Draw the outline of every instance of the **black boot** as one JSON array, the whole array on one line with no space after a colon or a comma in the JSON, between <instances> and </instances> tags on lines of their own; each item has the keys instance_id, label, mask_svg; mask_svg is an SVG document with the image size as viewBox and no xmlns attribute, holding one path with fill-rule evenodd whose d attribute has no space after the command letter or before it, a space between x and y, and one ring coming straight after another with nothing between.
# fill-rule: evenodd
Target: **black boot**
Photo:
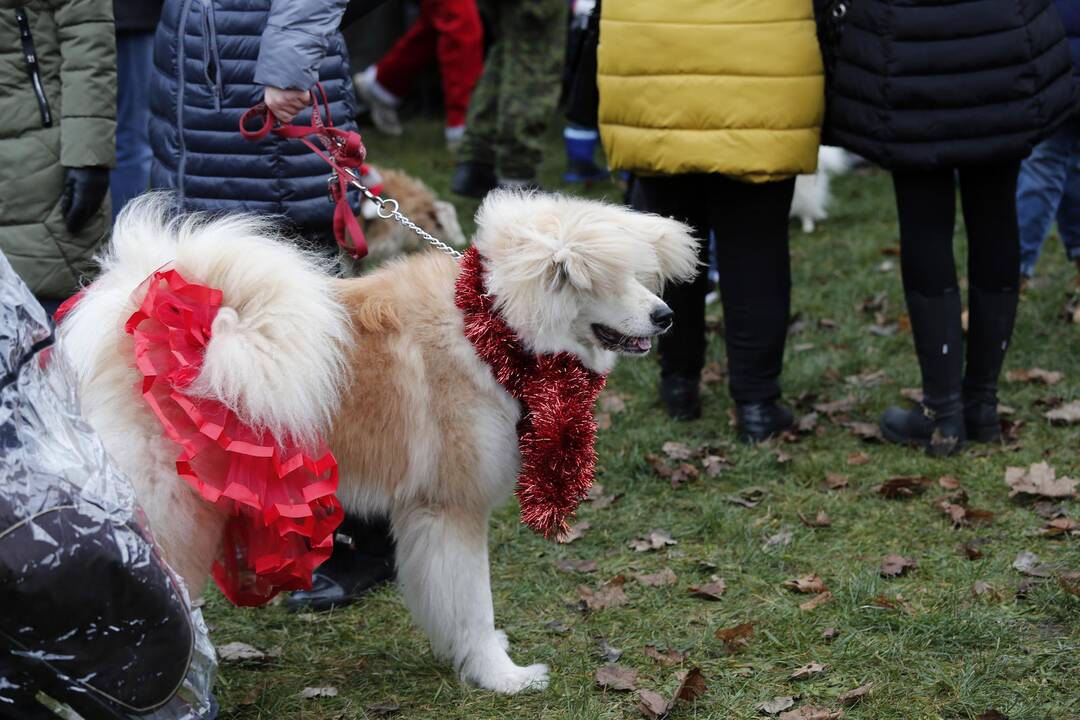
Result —
<instances>
[{"instance_id":1,"label":"black boot","mask_svg":"<svg viewBox=\"0 0 1080 720\"><path fill-rule=\"evenodd\" d=\"M794 417L792 411L776 401L737 403L735 408L737 432L740 441L749 444L762 442L783 432L790 429L794 424Z\"/></svg>"},{"instance_id":2,"label":"black boot","mask_svg":"<svg viewBox=\"0 0 1080 720\"><path fill-rule=\"evenodd\" d=\"M961 387L963 367L963 334L961 322L961 307L959 291L951 290L940 296L927 296L914 292L906 294L916 352L922 373L924 399L921 407L911 410L895 407L888 408L881 419L880 427L886 440L899 444L914 444L924 447L932 456L945 456L955 453L964 443L966 438Z\"/></svg>"},{"instance_id":3,"label":"black boot","mask_svg":"<svg viewBox=\"0 0 1080 720\"><path fill-rule=\"evenodd\" d=\"M452 192L463 196L481 199L489 192L496 187L497 181L494 166L472 162L459 162L455 168L451 181L450 188Z\"/></svg>"},{"instance_id":4,"label":"black boot","mask_svg":"<svg viewBox=\"0 0 1080 720\"><path fill-rule=\"evenodd\" d=\"M700 387L700 377L696 375L671 374L662 374L660 385L660 395L669 418L680 421L694 420L700 418L701 414Z\"/></svg>"},{"instance_id":5,"label":"black boot","mask_svg":"<svg viewBox=\"0 0 1080 720\"><path fill-rule=\"evenodd\" d=\"M1001 436L1000 422L997 411L998 400L997 393L998 380L1013 330L1018 302L1018 291L988 292L972 287L969 292L969 324L967 354L967 365L963 382L964 415L968 439L980 442L998 442Z\"/></svg>"},{"instance_id":6,"label":"black boot","mask_svg":"<svg viewBox=\"0 0 1080 720\"><path fill-rule=\"evenodd\" d=\"M354 603L369 591L393 579L395 575L394 546L388 521L380 519L367 520L346 516L338 531L332 556L313 575L313 587L309 590L292 592L283 605L290 611L324 611Z\"/></svg>"}]
</instances>

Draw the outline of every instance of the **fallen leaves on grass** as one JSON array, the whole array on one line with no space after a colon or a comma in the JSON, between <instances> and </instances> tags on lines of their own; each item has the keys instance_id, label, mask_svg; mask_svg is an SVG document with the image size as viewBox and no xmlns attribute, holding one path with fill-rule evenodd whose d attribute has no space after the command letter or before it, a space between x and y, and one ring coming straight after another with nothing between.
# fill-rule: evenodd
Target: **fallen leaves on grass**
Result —
<instances>
[{"instance_id":1,"label":"fallen leaves on grass","mask_svg":"<svg viewBox=\"0 0 1080 720\"><path fill-rule=\"evenodd\" d=\"M653 453L649 453L644 457L657 476L668 480L673 488L677 488L686 481L696 479L701 475L697 467L688 462L681 462L674 464ZM683 445L672 443L666 443L665 448L669 445Z\"/></svg>"},{"instance_id":2,"label":"fallen leaves on grass","mask_svg":"<svg viewBox=\"0 0 1080 720\"><path fill-rule=\"evenodd\" d=\"M560 621L552 620L545 623L544 627L551 632L557 634L566 634L571 628Z\"/></svg>"},{"instance_id":3,"label":"fallen leaves on grass","mask_svg":"<svg viewBox=\"0 0 1080 720\"><path fill-rule=\"evenodd\" d=\"M1080 598L1080 571L1076 572L1064 573L1058 576L1057 580L1060 587L1067 593Z\"/></svg>"},{"instance_id":4,"label":"fallen leaves on grass","mask_svg":"<svg viewBox=\"0 0 1080 720\"><path fill-rule=\"evenodd\" d=\"M280 648L275 648L265 652L251 645L241 642L231 642L217 648L218 657L222 662L256 663L279 657L282 652Z\"/></svg>"},{"instance_id":5,"label":"fallen leaves on grass","mask_svg":"<svg viewBox=\"0 0 1080 720\"><path fill-rule=\"evenodd\" d=\"M904 598L902 594L896 594L892 599L882 594L875 597L871 603L875 606L890 610L902 610L910 615L914 615L914 609L908 601Z\"/></svg>"},{"instance_id":6,"label":"fallen leaves on grass","mask_svg":"<svg viewBox=\"0 0 1080 720\"><path fill-rule=\"evenodd\" d=\"M824 629L822 633L822 639L829 641L835 640L840 634L839 629L834 627L829 627Z\"/></svg>"},{"instance_id":7,"label":"fallen leaves on grass","mask_svg":"<svg viewBox=\"0 0 1080 720\"><path fill-rule=\"evenodd\" d=\"M1049 537L1076 536L1080 536L1080 521L1066 517L1059 517L1049 521L1044 527L1038 530L1039 534Z\"/></svg>"},{"instance_id":8,"label":"fallen leaves on grass","mask_svg":"<svg viewBox=\"0 0 1080 720\"><path fill-rule=\"evenodd\" d=\"M945 475L938 478L938 485L942 488L948 490L956 490L960 488L960 482L954 477L949 475Z\"/></svg>"},{"instance_id":9,"label":"fallen leaves on grass","mask_svg":"<svg viewBox=\"0 0 1080 720\"><path fill-rule=\"evenodd\" d=\"M850 466L860 466L865 465L871 462L871 457L866 453L862 451L858 451L848 455L846 462Z\"/></svg>"},{"instance_id":10,"label":"fallen leaves on grass","mask_svg":"<svg viewBox=\"0 0 1080 720\"><path fill-rule=\"evenodd\" d=\"M844 424L854 435L866 442L883 442L884 438L878 425L873 423L857 421L853 421Z\"/></svg>"},{"instance_id":11,"label":"fallen leaves on grass","mask_svg":"<svg viewBox=\"0 0 1080 720\"><path fill-rule=\"evenodd\" d=\"M996 709L992 709L982 713L976 717L976 720L1008 720L1008 717Z\"/></svg>"},{"instance_id":12,"label":"fallen leaves on grass","mask_svg":"<svg viewBox=\"0 0 1080 720\"><path fill-rule=\"evenodd\" d=\"M1080 480L1075 480L1067 477L1057 478L1055 470L1044 461L1031 465L1028 470L1016 467L1007 467L1005 481L1011 488L1009 498L1020 494L1036 496L1047 498L1059 498L1074 497Z\"/></svg>"},{"instance_id":13,"label":"fallen leaves on grass","mask_svg":"<svg viewBox=\"0 0 1080 720\"><path fill-rule=\"evenodd\" d=\"M779 720L838 720L844 716L844 712L841 710L832 711L828 709L814 706L805 706L783 713L779 716Z\"/></svg>"},{"instance_id":14,"label":"fallen leaves on grass","mask_svg":"<svg viewBox=\"0 0 1080 720\"><path fill-rule=\"evenodd\" d=\"M767 538L763 546L763 549L767 549L789 545L793 538L793 534L791 530L787 529L782 529L781 531Z\"/></svg>"},{"instance_id":15,"label":"fallen leaves on grass","mask_svg":"<svg viewBox=\"0 0 1080 720\"><path fill-rule=\"evenodd\" d=\"M751 485L739 489L736 494L726 496L725 500L730 503L742 506L748 508L755 508L765 498L768 493L767 489L761 486Z\"/></svg>"},{"instance_id":16,"label":"fallen leaves on grass","mask_svg":"<svg viewBox=\"0 0 1080 720\"><path fill-rule=\"evenodd\" d=\"M670 666L679 664L683 662L687 659L688 653L669 648L662 651L653 645L646 645L644 648L644 654L648 657L656 661L665 666Z\"/></svg>"},{"instance_id":17,"label":"fallen leaves on grass","mask_svg":"<svg viewBox=\"0 0 1080 720\"><path fill-rule=\"evenodd\" d=\"M677 541L672 538L671 534L664 530L657 529L630 542L629 547L636 552L644 552L662 549L664 547L677 544Z\"/></svg>"},{"instance_id":18,"label":"fallen leaves on grass","mask_svg":"<svg viewBox=\"0 0 1080 720\"><path fill-rule=\"evenodd\" d=\"M389 717L394 715L401 711L401 705L394 702L380 702L370 704L365 707L365 711L369 714L378 717Z\"/></svg>"},{"instance_id":19,"label":"fallen leaves on grass","mask_svg":"<svg viewBox=\"0 0 1080 720\"><path fill-rule=\"evenodd\" d=\"M568 544L582 538L587 530L591 528L591 524L587 521L583 521L572 525L569 525L557 535L556 539L559 544Z\"/></svg>"},{"instance_id":20,"label":"fallen leaves on grass","mask_svg":"<svg viewBox=\"0 0 1080 720\"><path fill-rule=\"evenodd\" d=\"M669 568L665 568L655 573L647 574L637 574L633 577L641 584L653 587L661 587L671 585L677 583L677 575Z\"/></svg>"},{"instance_id":21,"label":"fallen leaves on grass","mask_svg":"<svg viewBox=\"0 0 1080 720\"><path fill-rule=\"evenodd\" d=\"M849 478L846 476L831 472L826 474L825 487L830 490L843 490L849 488Z\"/></svg>"},{"instance_id":22,"label":"fallen leaves on grass","mask_svg":"<svg viewBox=\"0 0 1080 720\"><path fill-rule=\"evenodd\" d=\"M1013 568L1022 574L1030 577L1047 578L1053 574L1053 568L1050 566L1041 562L1039 557L1035 553L1028 551L1023 551L1017 555L1012 564Z\"/></svg>"},{"instance_id":23,"label":"fallen leaves on grass","mask_svg":"<svg viewBox=\"0 0 1080 720\"><path fill-rule=\"evenodd\" d=\"M847 412L853 409L856 404L855 398L849 395L844 398L833 401L818 403L813 406L813 409L819 413L827 415L831 420L834 415Z\"/></svg>"},{"instance_id":24,"label":"fallen leaves on grass","mask_svg":"<svg viewBox=\"0 0 1080 720\"><path fill-rule=\"evenodd\" d=\"M620 574L595 590L583 585L578 587L578 594L586 610L598 610L619 607L626 604L629 600L624 591L623 586L626 579Z\"/></svg>"},{"instance_id":25,"label":"fallen leaves on grass","mask_svg":"<svg viewBox=\"0 0 1080 720\"><path fill-rule=\"evenodd\" d=\"M829 591L824 591L804 602L799 604L799 609L803 611L811 611L833 599L833 594Z\"/></svg>"},{"instance_id":26,"label":"fallen leaves on grass","mask_svg":"<svg viewBox=\"0 0 1080 720\"><path fill-rule=\"evenodd\" d=\"M831 521L827 514L824 510L819 510L813 518L806 517L801 511L797 511L797 515L801 522L807 527L816 528L831 527Z\"/></svg>"},{"instance_id":27,"label":"fallen leaves on grass","mask_svg":"<svg viewBox=\"0 0 1080 720\"><path fill-rule=\"evenodd\" d=\"M824 672L828 665L812 662L794 670L788 678L792 680L802 680Z\"/></svg>"},{"instance_id":28,"label":"fallen leaves on grass","mask_svg":"<svg viewBox=\"0 0 1080 720\"><path fill-rule=\"evenodd\" d=\"M783 587L800 593L809 594L814 594L823 592L827 590L825 583L819 575L815 574L811 574L802 576L798 578L790 579L783 582Z\"/></svg>"},{"instance_id":29,"label":"fallen leaves on grass","mask_svg":"<svg viewBox=\"0 0 1080 720\"><path fill-rule=\"evenodd\" d=\"M718 629L715 633L715 637L721 641L729 652L737 650L747 646L751 637L753 636L754 626L754 622L747 622L728 628Z\"/></svg>"},{"instance_id":30,"label":"fallen leaves on grass","mask_svg":"<svg viewBox=\"0 0 1080 720\"><path fill-rule=\"evenodd\" d=\"M1033 508L1037 515L1046 519L1051 519L1063 516L1066 514L1062 505L1051 501L1043 500L1034 503Z\"/></svg>"},{"instance_id":31,"label":"fallen leaves on grass","mask_svg":"<svg viewBox=\"0 0 1080 720\"><path fill-rule=\"evenodd\" d=\"M624 655L622 650L611 645L603 638L597 639L597 650L600 657L608 663L616 663Z\"/></svg>"},{"instance_id":32,"label":"fallen leaves on grass","mask_svg":"<svg viewBox=\"0 0 1080 720\"><path fill-rule=\"evenodd\" d=\"M845 692L838 696L837 701L842 704L847 705L853 705L869 694L873 688L873 683L869 682L853 689Z\"/></svg>"},{"instance_id":33,"label":"fallen leaves on grass","mask_svg":"<svg viewBox=\"0 0 1080 720\"><path fill-rule=\"evenodd\" d=\"M1064 379L1064 374L1057 371L1050 371L1036 367L1028 369L1021 369L1011 370L1006 373L1006 380L1011 383L1033 383L1037 382L1047 385L1054 385L1060 382Z\"/></svg>"},{"instance_id":34,"label":"fallen leaves on grass","mask_svg":"<svg viewBox=\"0 0 1080 720\"><path fill-rule=\"evenodd\" d=\"M689 587L689 592L692 596L710 600L720 600L726 590L726 584L723 578L715 576L711 577L709 582L701 585L697 585Z\"/></svg>"},{"instance_id":35,"label":"fallen leaves on grass","mask_svg":"<svg viewBox=\"0 0 1080 720\"><path fill-rule=\"evenodd\" d=\"M603 390L598 397L598 405L601 411L614 414L620 413L626 410L626 406L624 398L619 394L610 390Z\"/></svg>"},{"instance_id":36,"label":"fallen leaves on grass","mask_svg":"<svg viewBox=\"0 0 1080 720\"><path fill-rule=\"evenodd\" d=\"M795 426L796 431L802 433L811 433L817 428L819 419L819 412L812 412L801 416L798 419Z\"/></svg>"},{"instance_id":37,"label":"fallen leaves on grass","mask_svg":"<svg viewBox=\"0 0 1080 720\"><path fill-rule=\"evenodd\" d=\"M672 712L680 701L693 702L706 693L708 689L701 671L695 667L687 671L675 673L680 682L672 698L668 700L658 693L648 690L639 691L639 702L636 708L649 720L658 720L664 718Z\"/></svg>"},{"instance_id":38,"label":"fallen leaves on grass","mask_svg":"<svg viewBox=\"0 0 1080 720\"><path fill-rule=\"evenodd\" d=\"M1075 400L1067 404L1044 413L1044 417L1051 421L1054 424L1068 425L1080 423L1080 400Z\"/></svg>"},{"instance_id":39,"label":"fallen leaves on grass","mask_svg":"<svg viewBox=\"0 0 1080 720\"><path fill-rule=\"evenodd\" d=\"M911 497L917 494L922 494L930 484L929 478L922 476L900 476L892 477L884 483L873 488L877 493L888 499L898 499Z\"/></svg>"},{"instance_id":40,"label":"fallen leaves on grass","mask_svg":"<svg viewBox=\"0 0 1080 720\"><path fill-rule=\"evenodd\" d=\"M792 707L795 702L795 697L789 696L779 696L767 701L759 703L754 707L761 713L768 715L775 715Z\"/></svg>"},{"instance_id":41,"label":"fallen leaves on grass","mask_svg":"<svg viewBox=\"0 0 1080 720\"><path fill-rule=\"evenodd\" d=\"M879 574L883 577L895 577L903 575L909 570L917 566L917 560L905 557L898 554L889 554L883 559L879 567Z\"/></svg>"},{"instance_id":42,"label":"fallen leaves on grass","mask_svg":"<svg viewBox=\"0 0 1080 720\"><path fill-rule=\"evenodd\" d=\"M305 687L299 694L300 699L332 698L338 696L338 690L334 687Z\"/></svg>"},{"instance_id":43,"label":"fallen leaves on grass","mask_svg":"<svg viewBox=\"0 0 1080 720\"><path fill-rule=\"evenodd\" d=\"M975 597L989 599L997 601L1001 600L1002 596L993 585L985 581L980 580L974 582L972 586L972 593Z\"/></svg>"},{"instance_id":44,"label":"fallen leaves on grass","mask_svg":"<svg viewBox=\"0 0 1080 720\"><path fill-rule=\"evenodd\" d=\"M565 572L591 573L597 571L597 562L593 560L560 559L555 561L555 565L558 570Z\"/></svg>"},{"instance_id":45,"label":"fallen leaves on grass","mask_svg":"<svg viewBox=\"0 0 1080 720\"><path fill-rule=\"evenodd\" d=\"M637 689L637 671L617 664L612 663L603 666L596 671L595 676L596 684L603 689L620 692L631 692Z\"/></svg>"},{"instance_id":46,"label":"fallen leaves on grass","mask_svg":"<svg viewBox=\"0 0 1080 720\"><path fill-rule=\"evenodd\" d=\"M599 510L609 507L622 498L622 493L610 494L604 494L604 489L602 485L598 483L593 483L590 487L585 500L592 509Z\"/></svg>"},{"instance_id":47,"label":"fallen leaves on grass","mask_svg":"<svg viewBox=\"0 0 1080 720\"><path fill-rule=\"evenodd\" d=\"M966 503L966 494L961 491L937 500L935 506L942 510L950 519L955 527L967 526L974 522L991 522L994 516L994 512L969 507Z\"/></svg>"},{"instance_id":48,"label":"fallen leaves on grass","mask_svg":"<svg viewBox=\"0 0 1080 720\"><path fill-rule=\"evenodd\" d=\"M712 478L718 477L724 470L734 466L726 457L717 455L707 455L701 460L703 469L707 477Z\"/></svg>"},{"instance_id":49,"label":"fallen leaves on grass","mask_svg":"<svg viewBox=\"0 0 1080 720\"><path fill-rule=\"evenodd\" d=\"M695 451L690 448L686 443L671 441L663 443L662 452L668 457L675 460L687 460L695 455Z\"/></svg>"}]
</instances>

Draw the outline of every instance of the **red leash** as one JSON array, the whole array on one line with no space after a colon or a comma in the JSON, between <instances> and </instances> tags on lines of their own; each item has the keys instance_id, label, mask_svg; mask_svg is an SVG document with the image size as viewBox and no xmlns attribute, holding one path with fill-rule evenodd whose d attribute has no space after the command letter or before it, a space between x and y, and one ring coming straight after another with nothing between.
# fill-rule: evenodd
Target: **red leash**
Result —
<instances>
[{"instance_id":1,"label":"red leash","mask_svg":"<svg viewBox=\"0 0 1080 720\"><path fill-rule=\"evenodd\" d=\"M364 234L348 202L347 195L349 180L356 177L346 169L353 168L362 176L368 173L365 162L366 150L359 133L337 129L333 124L328 100L321 82L315 85L327 116L324 123L319 108L318 95L312 105L311 126L275 125L277 121L265 103L261 102L243 113L239 125L240 132L246 140L260 140L272 132L280 137L299 140L330 165L333 171L329 184L330 197L335 203L333 226L336 241L355 259L360 259L368 253ZM253 130L248 128L249 121L260 116L263 124ZM315 144L310 137L320 140L322 148Z\"/></svg>"}]
</instances>

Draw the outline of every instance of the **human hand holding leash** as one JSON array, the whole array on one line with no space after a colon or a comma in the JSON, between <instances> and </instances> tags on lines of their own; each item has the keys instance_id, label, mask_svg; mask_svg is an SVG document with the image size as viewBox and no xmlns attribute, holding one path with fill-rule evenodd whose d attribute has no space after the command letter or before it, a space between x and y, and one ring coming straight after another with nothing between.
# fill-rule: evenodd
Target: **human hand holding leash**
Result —
<instances>
[{"instance_id":1,"label":"human hand holding leash","mask_svg":"<svg viewBox=\"0 0 1080 720\"><path fill-rule=\"evenodd\" d=\"M283 124L289 124L303 109L311 104L311 93L307 90L285 89L267 86L265 90L263 101L277 120Z\"/></svg>"}]
</instances>

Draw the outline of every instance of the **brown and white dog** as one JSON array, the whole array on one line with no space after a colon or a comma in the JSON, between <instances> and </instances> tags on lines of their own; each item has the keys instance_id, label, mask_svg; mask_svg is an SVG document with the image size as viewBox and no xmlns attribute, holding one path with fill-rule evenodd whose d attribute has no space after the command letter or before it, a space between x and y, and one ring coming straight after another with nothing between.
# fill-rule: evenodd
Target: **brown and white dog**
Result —
<instances>
[{"instance_id":1,"label":"brown and white dog","mask_svg":"<svg viewBox=\"0 0 1080 720\"><path fill-rule=\"evenodd\" d=\"M223 401L249 423L303 441L324 435L340 463L340 500L352 514L389 514L397 546L398 578L406 603L438 655L452 663L465 681L503 694L547 687L549 669L543 665L518 666L508 657L506 635L495 628L489 577L487 534L489 515L513 490L520 460L516 432L520 405L500 386L464 336L462 315L453 301L458 265L446 255L429 252L395 260L369 276L348 280L331 279L317 261L280 239L270 224L251 216L169 218L166 198L149 195L130 204L121 214L98 278L60 328L60 355L78 374L83 412L121 468L130 476L166 558L199 597L218 549L225 517L195 495L175 473L176 452L138 394L131 337L122 328L141 298L132 296L149 275L167 263L191 281L221 289L224 297L193 393ZM491 194L480 209L475 243L487 266L486 284L504 320L535 353L571 352L593 371L608 372L619 354L643 354L662 328L653 320L666 309L658 294L665 280L687 280L696 274L696 242L681 223L597 202L553 195Z\"/></svg>"}]
</instances>

